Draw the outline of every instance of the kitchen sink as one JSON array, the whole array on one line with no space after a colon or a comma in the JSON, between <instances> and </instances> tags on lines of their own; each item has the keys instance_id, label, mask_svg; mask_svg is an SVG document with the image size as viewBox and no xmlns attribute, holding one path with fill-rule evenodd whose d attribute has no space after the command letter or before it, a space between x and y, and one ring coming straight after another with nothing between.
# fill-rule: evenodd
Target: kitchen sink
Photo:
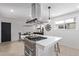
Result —
<instances>
[{"instance_id":1,"label":"kitchen sink","mask_svg":"<svg viewBox=\"0 0 79 59\"><path fill-rule=\"evenodd\" d=\"M29 36L25 38L28 38L30 40L35 41L44 40L42 39L47 39L47 37L37 36L38 37Z\"/></svg>"}]
</instances>

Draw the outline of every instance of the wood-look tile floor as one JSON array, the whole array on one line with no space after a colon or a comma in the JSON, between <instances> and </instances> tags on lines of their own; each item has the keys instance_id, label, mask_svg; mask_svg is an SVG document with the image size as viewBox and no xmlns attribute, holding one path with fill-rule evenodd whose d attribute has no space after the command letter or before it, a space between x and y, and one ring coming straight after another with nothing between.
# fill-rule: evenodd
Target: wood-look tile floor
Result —
<instances>
[{"instance_id":1,"label":"wood-look tile floor","mask_svg":"<svg viewBox=\"0 0 79 59\"><path fill-rule=\"evenodd\" d=\"M18 41L14 42L8 42L0 44L0 56L23 56L24 54L24 43L21 41Z\"/></svg>"},{"instance_id":2,"label":"wood-look tile floor","mask_svg":"<svg viewBox=\"0 0 79 59\"><path fill-rule=\"evenodd\" d=\"M24 56L24 45L23 41L18 41L14 42L10 42L2 43L0 45L0 56ZM59 56L79 56L79 49L76 49L64 46L60 46L60 52Z\"/></svg>"},{"instance_id":3,"label":"wood-look tile floor","mask_svg":"<svg viewBox=\"0 0 79 59\"><path fill-rule=\"evenodd\" d=\"M63 56L79 56L79 49L72 48L65 46L61 45L63 46L60 46L60 54L58 55Z\"/></svg>"}]
</instances>

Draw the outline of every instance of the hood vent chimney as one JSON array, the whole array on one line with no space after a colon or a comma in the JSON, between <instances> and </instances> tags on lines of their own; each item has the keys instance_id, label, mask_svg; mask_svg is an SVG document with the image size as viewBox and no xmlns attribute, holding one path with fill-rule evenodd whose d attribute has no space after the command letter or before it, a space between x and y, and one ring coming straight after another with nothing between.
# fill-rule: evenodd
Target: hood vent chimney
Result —
<instances>
[{"instance_id":1,"label":"hood vent chimney","mask_svg":"<svg viewBox=\"0 0 79 59\"><path fill-rule=\"evenodd\" d=\"M37 18L37 19L41 17L41 7L39 3L32 3L32 7L31 5L32 9L31 8L32 12L31 10L32 15L32 18Z\"/></svg>"}]
</instances>

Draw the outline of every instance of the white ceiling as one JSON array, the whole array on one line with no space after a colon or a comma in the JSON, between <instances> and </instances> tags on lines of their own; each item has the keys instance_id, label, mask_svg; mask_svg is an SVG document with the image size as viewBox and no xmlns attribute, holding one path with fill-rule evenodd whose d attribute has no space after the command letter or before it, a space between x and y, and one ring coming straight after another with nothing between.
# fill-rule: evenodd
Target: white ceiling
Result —
<instances>
[{"instance_id":1,"label":"white ceiling","mask_svg":"<svg viewBox=\"0 0 79 59\"><path fill-rule=\"evenodd\" d=\"M79 3L54 3L52 4L42 4L44 9L42 10L47 11L45 13L48 13L47 7L50 6L51 6L51 16L55 17L58 16L68 13L73 12L79 10ZM78 7L78 8L77 9L77 7ZM45 15L46 15L47 14L45 14Z\"/></svg>"},{"instance_id":2,"label":"white ceiling","mask_svg":"<svg viewBox=\"0 0 79 59\"><path fill-rule=\"evenodd\" d=\"M30 13L31 9L31 3L8 3L10 4L6 3L0 3L0 16L14 18L18 17L19 18L23 18L31 16L31 11ZM41 3L41 7L43 8L41 12L42 12L42 16L46 16L47 15L48 17L48 6L51 6L51 16L53 17L61 15L75 11L79 10L78 9L77 6L79 6L79 3ZM10 11L12 8L14 11L12 14Z\"/></svg>"},{"instance_id":3,"label":"white ceiling","mask_svg":"<svg viewBox=\"0 0 79 59\"><path fill-rule=\"evenodd\" d=\"M24 18L30 16L30 11L29 13L30 9L30 5L32 4L26 3L27 4L23 3L0 3L0 16L13 18L18 18L16 17ZM12 8L14 11L12 14L10 11Z\"/></svg>"}]
</instances>

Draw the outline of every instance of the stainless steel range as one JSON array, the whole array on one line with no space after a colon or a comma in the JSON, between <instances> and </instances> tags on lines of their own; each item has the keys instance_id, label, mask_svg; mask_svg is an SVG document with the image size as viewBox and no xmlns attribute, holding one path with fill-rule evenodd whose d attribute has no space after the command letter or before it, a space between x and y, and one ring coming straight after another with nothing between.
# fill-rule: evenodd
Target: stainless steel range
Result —
<instances>
[{"instance_id":1,"label":"stainless steel range","mask_svg":"<svg viewBox=\"0 0 79 59\"><path fill-rule=\"evenodd\" d=\"M24 45L25 49L24 50L25 55L28 56L35 56L36 54L36 43L34 43L30 41L26 38L25 37Z\"/></svg>"}]
</instances>

